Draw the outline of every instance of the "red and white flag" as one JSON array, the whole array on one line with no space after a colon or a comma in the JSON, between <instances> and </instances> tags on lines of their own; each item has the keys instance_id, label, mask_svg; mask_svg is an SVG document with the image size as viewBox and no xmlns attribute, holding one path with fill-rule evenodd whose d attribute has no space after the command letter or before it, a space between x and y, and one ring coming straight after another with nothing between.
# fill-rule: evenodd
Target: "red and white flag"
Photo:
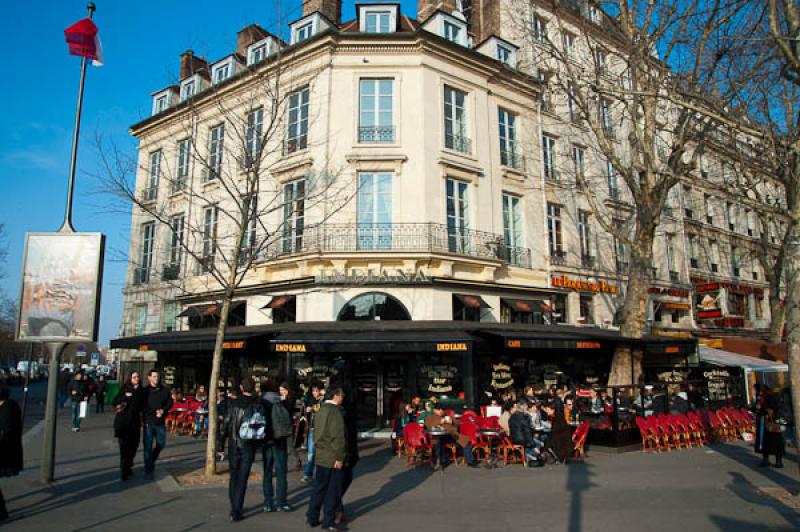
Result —
<instances>
[{"instance_id":1,"label":"red and white flag","mask_svg":"<svg viewBox=\"0 0 800 532\"><path fill-rule=\"evenodd\" d=\"M98 33L98 29L90 18L84 18L63 31L69 48L69 54L90 58L94 66L103 66L103 52Z\"/></svg>"}]
</instances>

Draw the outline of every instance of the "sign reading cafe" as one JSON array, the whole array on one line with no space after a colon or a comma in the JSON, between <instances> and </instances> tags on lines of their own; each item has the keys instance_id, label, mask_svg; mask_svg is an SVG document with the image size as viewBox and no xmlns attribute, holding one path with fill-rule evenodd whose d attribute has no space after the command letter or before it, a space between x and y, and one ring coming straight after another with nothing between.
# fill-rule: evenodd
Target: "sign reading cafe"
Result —
<instances>
[{"instance_id":1,"label":"sign reading cafe","mask_svg":"<svg viewBox=\"0 0 800 532\"><path fill-rule=\"evenodd\" d=\"M316 284L337 285L357 285L396 284L429 284L433 281L423 270L415 271L404 271L399 269L393 270L386 270L360 269L355 268L345 271L331 269L321 270L315 278Z\"/></svg>"}]
</instances>

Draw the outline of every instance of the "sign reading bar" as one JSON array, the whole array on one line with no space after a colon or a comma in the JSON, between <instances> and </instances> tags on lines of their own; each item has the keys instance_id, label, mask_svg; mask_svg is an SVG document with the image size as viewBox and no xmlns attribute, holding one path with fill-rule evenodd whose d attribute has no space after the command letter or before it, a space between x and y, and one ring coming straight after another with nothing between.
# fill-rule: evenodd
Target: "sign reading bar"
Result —
<instances>
[{"instance_id":1,"label":"sign reading bar","mask_svg":"<svg viewBox=\"0 0 800 532\"><path fill-rule=\"evenodd\" d=\"M468 347L466 343L437 343L436 348L437 352L465 351L468 351Z\"/></svg>"},{"instance_id":2,"label":"sign reading bar","mask_svg":"<svg viewBox=\"0 0 800 532\"><path fill-rule=\"evenodd\" d=\"M581 342L576 342L576 348L579 349L597 349L601 348L601 343L599 342L595 342L583 341Z\"/></svg>"},{"instance_id":3,"label":"sign reading bar","mask_svg":"<svg viewBox=\"0 0 800 532\"><path fill-rule=\"evenodd\" d=\"M574 279L565 274L560 276L552 276L551 283L553 287L565 288L577 291L616 294L618 290L617 286L610 284L604 280L594 281Z\"/></svg>"},{"instance_id":4,"label":"sign reading bar","mask_svg":"<svg viewBox=\"0 0 800 532\"><path fill-rule=\"evenodd\" d=\"M303 353L307 352L306 344L292 343L276 343L275 346L275 351L278 352Z\"/></svg>"},{"instance_id":5,"label":"sign reading bar","mask_svg":"<svg viewBox=\"0 0 800 532\"><path fill-rule=\"evenodd\" d=\"M388 270L356 269L355 268L347 271L341 271L332 269L322 270L315 278L316 284L337 285L356 285L395 284L429 284L433 281L424 270L414 271L405 271L398 269L392 271Z\"/></svg>"}]
</instances>

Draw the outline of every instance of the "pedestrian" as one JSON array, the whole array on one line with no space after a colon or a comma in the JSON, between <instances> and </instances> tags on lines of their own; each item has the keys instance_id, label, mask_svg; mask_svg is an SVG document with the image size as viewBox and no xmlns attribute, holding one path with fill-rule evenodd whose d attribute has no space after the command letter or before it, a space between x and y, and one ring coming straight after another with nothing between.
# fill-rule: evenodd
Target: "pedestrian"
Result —
<instances>
[{"instance_id":1,"label":"pedestrian","mask_svg":"<svg viewBox=\"0 0 800 532\"><path fill-rule=\"evenodd\" d=\"M72 410L72 432L80 432L81 416L81 403L84 401L88 401L88 390L84 381L83 372L79 371L75 373L74 379L70 383L68 389Z\"/></svg>"},{"instance_id":2,"label":"pedestrian","mask_svg":"<svg viewBox=\"0 0 800 532\"><path fill-rule=\"evenodd\" d=\"M344 399L344 390L339 386L334 386L330 392L329 399L325 400L318 413L314 416L315 456L316 470L306 520L308 525L313 527L319 524L320 509L323 511L322 529L330 531L343 530L335 525L336 511L340 503L343 478L343 469L347 456L347 443L345 423L341 406Z\"/></svg>"},{"instance_id":3,"label":"pedestrian","mask_svg":"<svg viewBox=\"0 0 800 532\"><path fill-rule=\"evenodd\" d=\"M265 441L271 438L270 431L269 411L262 400L255 396L255 382L252 377L245 377L242 381L240 387L242 395L232 400L228 406L224 423L224 435L228 442L229 478L229 499L231 508L229 518L232 523L243 520L242 512L249 477L256 451Z\"/></svg>"},{"instance_id":4,"label":"pedestrian","mask_svg":"<svg viewBox=\"0 0 800 532\"><path fill-rule=\"evenodd\" d=\"M104 375L100 375L97 380L95 392L96 400L96 413L104 413L105 399L107 391L107 384Z\"/></svg>"},{"instance_id":5,"label":"pedestrian","mask_svg":"<svg viewBox=\"0 0 800 532\"><path fill-rule=\"evenodd\" d=\"M148 373L148 385L143 392L144 427L143 446L145 473L148 479L153 479L155 464L160 453L166 445L165 416L172 406L172 400L168 389L161 385L159 371L152 368Z\"/></svg>"},{"instance_id":6,"label":"pedestrian","mask_svg":"<svg viewBox=\"0 0 800 532\"><path fill-rule=\"evenodd\" d=\"M17 476L23 467L22 424L21 411L18 404L10 398L10 389L4 384L0 384L0 477ZM0 491L0 523L8 518L8 513L1 488Z\"/></svg>"},{"instance_id":7,"label":"pedestrian","mask_svg":"<svg viewBox=\"0 0 800 532\"><path fill-rule=\"evenodd\" d=\"M119 440L121 480L126 482L132 474L133 461L137 452L141 433L142 421L142 412L144 396L139 373L134 371L115 397L112 402L115 414L114 423L114 436Z\"/></svg>"},{"instance_id":8,"label":"pedestrian","mask_svg":"<svg viewBox=\"0 0 800 532\"><path fill-rule=\"evenodd\" d=\"M353 480L354 469L360 458L358 450L358 431L356 419L357 415L357 405L352 395L347 395L346 399L343 403L345 427L347 446L347 454L342 471L342 485L341 492L335 518L335 525L340 525L347 520L343 504L343 499Z\"/></svg>"},{"instance_id":9,"label":"pedestrian","mask_svg":"<svg viewBox=\"0 0 800 532\"><path fill-rule=\"evenodd\" d=\"M315 459L314 417L320 409L325 393L324 386L320 383L313 383L310 392L304 399L304 412L307 422L307 436L306 440L307 456L307 461L304 470L304 474L301 483L309 483L312 479L314 471Z\"/></svg>"},{"instance_id":10,"label":"pedestrian","mask_svg":"<svg viewBox=\"0 0 800 532\"><path fill-rule=\"evenodd\" d=\"M268 513L273 511L290 512L294 509L287 503L287 480L288 440L292 434L292 418L290 413L289 392L288 384L282 383L276 392L272 381L266 383L266 391L264 399L270 410L272 439L262 446L264 470L263 475L263 486L264 502L263 511ZM273 472L275 480L274 500L273 497Z\"/></svg>"},{"instance_id":11,"label":"pedestrian","mask_svg":"<svg viewBox=\"0 0 800 532\"><path fill-rule=\"evenodd\" d=\"M769 456L774 454L776 459L774 468L783 468L783 456L785 453L785 443L781 426L778 422L779 402L777 395L767 388L764 389L764 403L759 413L758 419L759 421L757 428L761 436L760 441L760 452L762 455L762 461L759 465L763 467L770 467Z\"/></svg>"}]
</instances>

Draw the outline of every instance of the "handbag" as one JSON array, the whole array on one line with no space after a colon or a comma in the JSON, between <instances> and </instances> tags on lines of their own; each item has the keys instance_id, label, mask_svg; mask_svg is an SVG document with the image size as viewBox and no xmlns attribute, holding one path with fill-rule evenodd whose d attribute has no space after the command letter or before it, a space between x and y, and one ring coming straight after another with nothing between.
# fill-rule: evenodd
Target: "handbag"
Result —
<instances>
[{"instance_id":1,"label":"handbag","mask_svg":"<svg viewBox=\"0 0 800 532\"><path fill-rule=\"evenodd\" d=\"M782 432L781 427L776 421L772 420L766 420L765 423L765 428L766 432L771 433L780 433Z\"/></svg>"},{"instance_id":2,"label":"handbag","mask_svg":"<svg viewBox=\"0 0 800 532\"><path fill-rule=\"evenodd\" d=\"M79 411L79 417L83 419L87 417L88 411L88 401L85 401L85 400L80 402Z\"/></svg>"}]
</instances>

